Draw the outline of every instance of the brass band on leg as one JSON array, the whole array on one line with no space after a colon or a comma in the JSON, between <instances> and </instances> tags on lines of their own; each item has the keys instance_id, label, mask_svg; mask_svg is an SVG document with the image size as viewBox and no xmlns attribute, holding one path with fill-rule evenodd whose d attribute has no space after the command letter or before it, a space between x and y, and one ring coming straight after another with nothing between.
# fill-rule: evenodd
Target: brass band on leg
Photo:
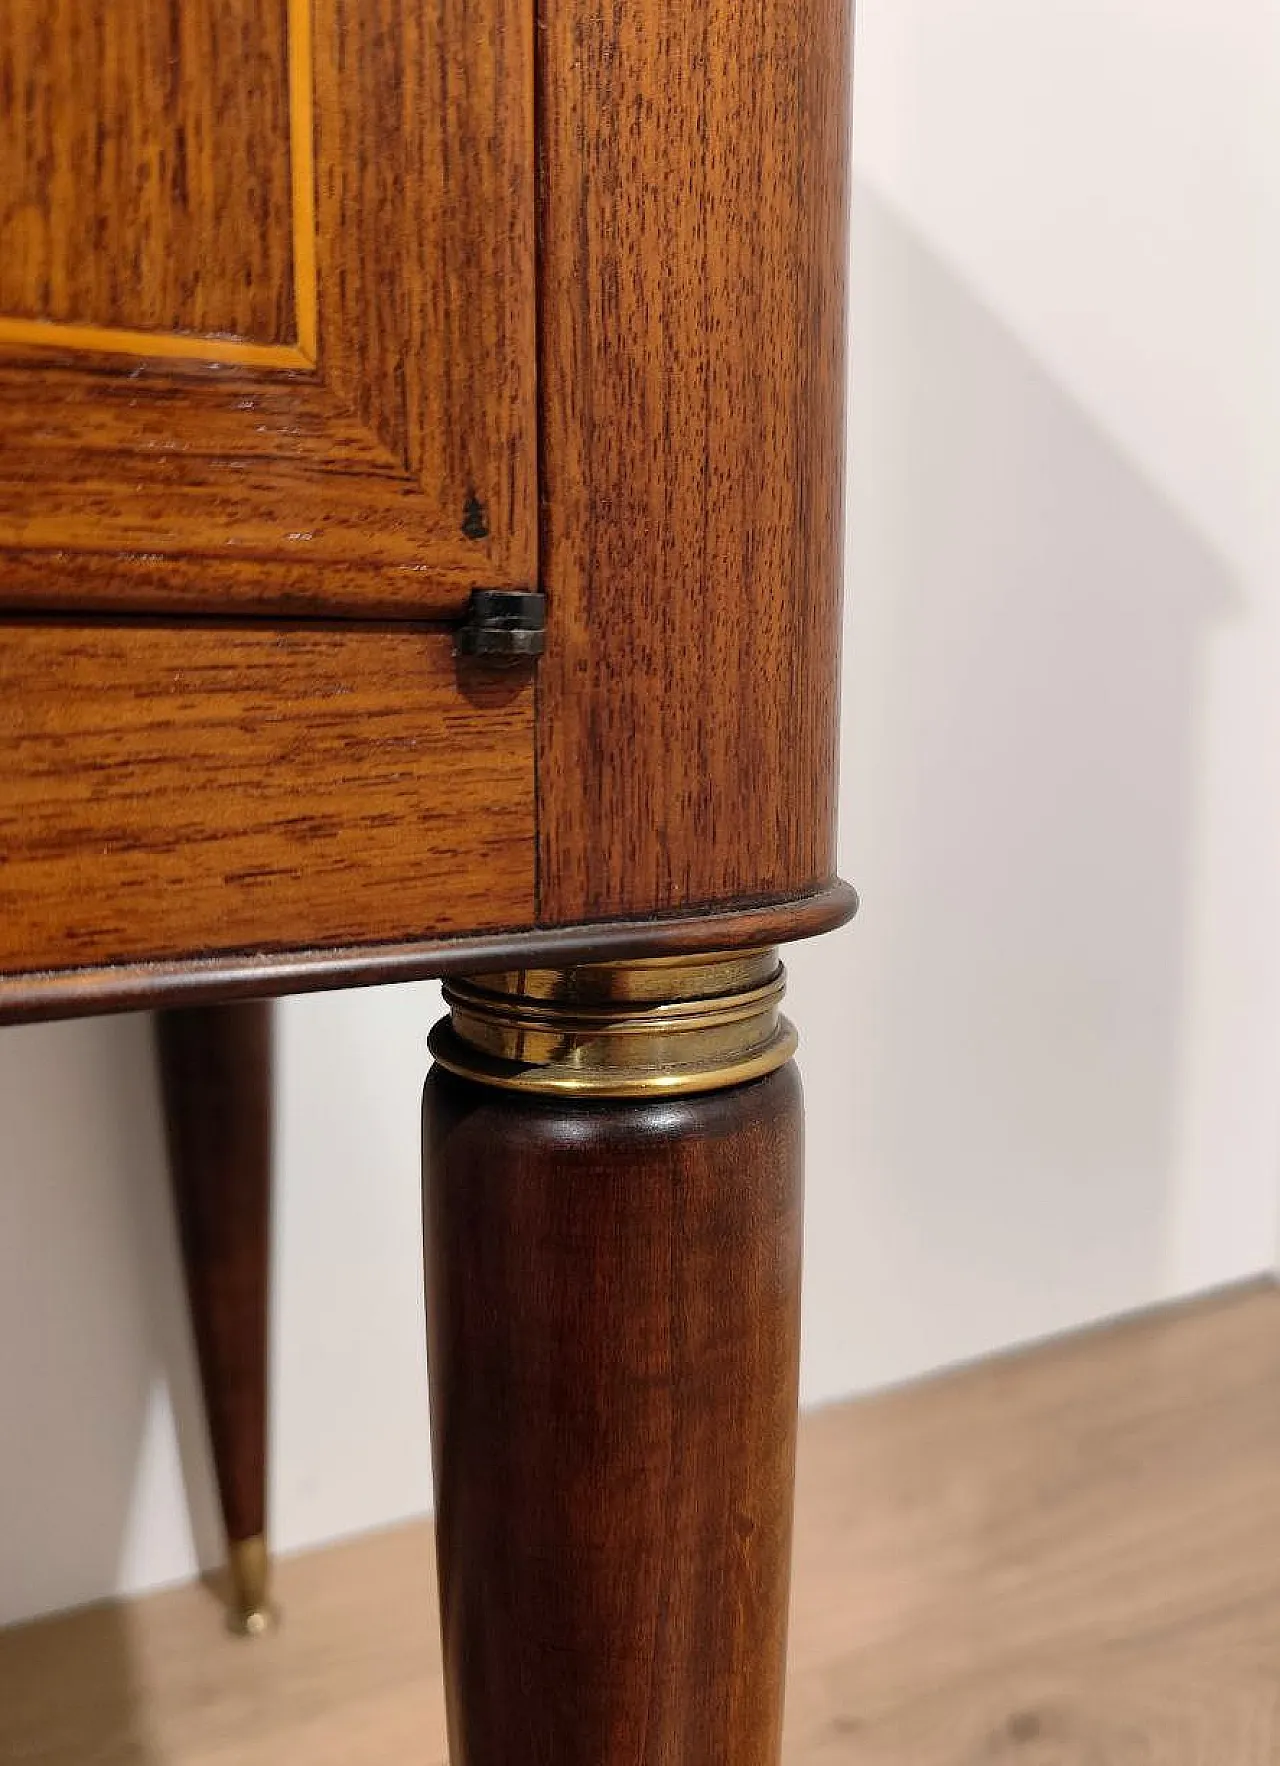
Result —
<instances>
[{"instance_id":1,"label":"brass band on leg","mask_svg":"<svg viewBox=\"0 0 1280 1766\"><path fill-rule=\"evenodd\" d=\"M433 1029L428 1044L437 1063L462 1077L516 1091L588 1098L678 1095L720 1089L764 1076L789 1060L796 1047L796 1032L779 1010L785 987L785 972L773 949L578 965L557 969L517 969L453 980L443 987L450 1014Z\"/></svg>"}]
</instances>

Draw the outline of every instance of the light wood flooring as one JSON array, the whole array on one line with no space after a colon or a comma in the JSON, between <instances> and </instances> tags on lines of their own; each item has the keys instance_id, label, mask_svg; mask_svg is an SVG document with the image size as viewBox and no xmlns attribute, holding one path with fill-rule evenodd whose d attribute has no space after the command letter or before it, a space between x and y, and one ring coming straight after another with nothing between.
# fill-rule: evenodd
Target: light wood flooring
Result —
<instances>
[{"instance_id":1,"label":"light wood flooring","mask_svg":"<svg viewBox=\"0 0 1280 1766\"><path fill-rule=\"evenodd\" d=\"M1110 1328L807 1418L802 1431L786 1766L1280 1766L1280 1294L1268 1286ZM429 1531L418 1525L284 1562L278 1580L286 1621L277 1635L255 1644L226 1639L209 1591L193 1588L0 1633L0 1761L18 1766L435 1766L445 1758Z\"/></svg>"}]
</instances>

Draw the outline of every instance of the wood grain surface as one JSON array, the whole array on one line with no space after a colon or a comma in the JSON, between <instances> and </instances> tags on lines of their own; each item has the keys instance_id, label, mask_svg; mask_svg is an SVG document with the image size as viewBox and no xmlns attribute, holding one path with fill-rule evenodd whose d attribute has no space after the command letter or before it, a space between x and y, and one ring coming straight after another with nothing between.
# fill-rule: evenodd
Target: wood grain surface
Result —
<instances>
[{"instance_id":1,"label":"wood grain surface","mask_svg":"<svg viewBox=\"0 0 1280 1766\"><path fill-rule=\"evenodd\" d=\"M437 973L498 932L566 929L564 948L664 947L678 917L694 936L765 909L769 941L833 904L848 39L846 0L634 8L545 0L537 32L526 0L201 0L179 19L155 0L46 9L18 0L0 35L10 70L26 69L20 102L56 147L20 150L23 213L38 208L17 276L79 234L65 164L115 180L143 137L136 113L158 113L144 189L118 223L155 231L161 179L174 226L199 234L203 182L175 198L178 151L242 193L254 228L278 236L265 286L276 305L292 238L293 343L208 334L208 360L158 359L104 322L92 347L0 346L0 609L164 615L457 619L473 586L542 581L551 599L548 650L535 691L458 693L441 633L392 647L387 633L248 632L0 628L1 733L23 738L0 792L2 1012L115 1005L175 986L244 989L281 957L286 986L387 974L365 953L386 942L391 971ZM200 123L215 93L266 56L258 134L232 103L229 142ZM59 58L99 40L115 85ZM307 251L314 260L316 326L304 313ZM282 146L265 177L259 135L269 126ZM257 348L293 350L287 366L235 355ZM217 69L188 51L189 40L219 48ZM431 684L413 660L436 645ZM115 41L141 19L144 43Z\"/></svg>"},{"instance_id":2,"label":"wood grain surface","mask_svg":"<svg viewBox=\"0 0 1280 1766\"><path fill-rule=\"evenodd\" d=\"M205 0L181 10L150 0L41 7L24 0L3 15L0 75L23 80L4 151L19 164L24 313L44 285L40 263L94 261L82 276L122 285L93 334L48 331L44 348L0 314L0 606L457 616L471 586L525 585L537 576L532 11L522 0L271 0ZM292 328L236 319L231 334L146 331L186 288L175 324L189 327L204 311L180 252L164 254L164 277L150 285L155 203L177 212L194 261L215 290L225 273L253 284L247 257L265 254L262 290L242 298L283 314L282 286L292 273ZM120 205L100 254L76 199L79 184L102 184L101 204L142 153L141 194ZM183 163L237 196L216 205L217 230L193 190L178 204L172 162L190 136ZM240 93L215 132L195 121L227 87ZM105 73L69 67L67 58L96 44ZM315 176L296 176L302 144L314 144ZM188 36L217 45L217 57L188 54ZM240 251L222 248L219 229L235 231ZM73 310L53 301L37 322ZM32 145L24 114L41 120ZM263 73L261 39L276 58Z\"/></svg>"},{"instance_id":3,"label":"wood grain surface","mask_svg":"<svg viewBox=\"0 0 1280 1766\"><path fill-rule=\"evenodd\" d=\"M802 892L833 873L843 437L849 26L847 0L708 0L695 6L543 0L539 32L542 567L551 629L539 687L539 806L542 915L566 920L672 908L746 895Z\"/></svg>"},{"instance_id":4,"label":"wood grain surface","mask_svg":"<svg viewBox=\"0 0 1280 1766\"><path fill-rule=\"evenodd\" d=\"M424 937L530 922L534 876L532 686L527 676L493 681L458 676L448 635L421 629L32 623L0 627L0 968L17 972L166 955L400 937L413 927Z\"/></svg>"},{"instance_id":5,"label":"wood grain surface","mask_svg":"<svg viewBox=\"0 0 1280 1766\"><path fill-rule=\"evenodd\" d=\"M166 1121L170 1170L188 1298L222 1514L228 1540L235 1543L262 1535L266 1528L270 1239L272 1159L272 1005L266 1000L210 1008L178 1008L157 1014L155 1029Z\"/></svg>"},{"instance_id":6,"label":"wood grain surface","mask_svg":"<svg viewBox=\"0 0 1280 1766\"><path fill-rule=\"evenodd\" d=\"M95 600L119 608L161 607L187 612L313 612L317 606L366 615L421 613L458 618L478 574L476 547L461 534L460 510L424 531L421 493L386 447L312 375L173 363L160 378L129 379L109 360L7 369L0 356L0 533L9 544L0 553L0 603L79 606ZM128 469L127 495L121 493L120 472Z\"/></svg>"},{"instance_id":7,"label":"wood grain surface","mask_svg":"<svg viewBox=\"0 0 1280 1766\"><path fill-rule=\"evenodd\" d=\"M1016 1354L875 1401L814 1416L805 1424L799 1481L789 1756L810 1766L1273 1766L1280 1757L1280 1557L1272 1547L1280 1521L1280 1292L1270 1283Z\"/></svg>"},{"instance_id":8,"label":"wood grain surface","mask_svg":"<svg viewBox=\"0 0 1280 1766\"><path fill-rule=\"evenodd\" d=\"M651 1766L777 1766L785 1657L799 1346L801 1115L799 1082L791 1065L756 1083L688 1099L578 1104L515 1097L433 1070L424 1093L424 1182L430 1378L442 1627L452 1766L589 1766L636 1761Z\"/></svg>"},{"instance_id":9,"label":"wood grain surface","mask_svg":"<svg viewBox=\"0 0 1280 1766\"><path fill-rule=\"evenodd\" d=\"M0 316L160 331L222 333L269 343L295 339L286 0L186 0L178 7L147 0L5 0L0 24Z\"/></svg>"},{"instance_id":10,"label":"wood grain surface","mask_svg":"<svg viewBox=\"0 0 1280 1766\"><path fill-rule=\"evenodd\" d=\"M533 584L537 573L533 6L523 0L316 0L317 247L321 311L321 367L325 381L409 474L451 534L468 540L481 586Z\"/></svg>"},{"instance_id":11,"label":"wood grain surface","mask_svg":"<svg viewBox=\"0 0 1280 1766\"><path fill-rule=\"evenodd\" d=\"M1280 1564L1272 1545L1280 1525L1280 1297L1271 1286L1103 1331L801 1420L784 1766L1273 1766L1280 1757ZM198 1586L0 1633L0 1760L48 1766L445 1766L446 1740L430 1526L423 1522L282 1562L278 1578L287 1624L259 1650L225 1639L220 1605Z\"/></svg>"}]
</instances>

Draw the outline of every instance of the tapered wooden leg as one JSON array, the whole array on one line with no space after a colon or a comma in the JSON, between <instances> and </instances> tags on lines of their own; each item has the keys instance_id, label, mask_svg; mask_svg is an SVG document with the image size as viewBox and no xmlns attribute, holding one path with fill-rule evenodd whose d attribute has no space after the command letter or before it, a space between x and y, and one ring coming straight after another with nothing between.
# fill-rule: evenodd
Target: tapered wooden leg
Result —
<instances>
[{"instance_id":1,"label":"tapered wooden leg","mask_svg":"<svg viewBox=\"0 0 1280 1766\"><path fill-rule=\"evenodd\" d=\"M726 1017L777 965L763 952L749 971L739 958L674 970L640 964L538 978L527 972L450 990L454 1018L432 1038L438 1062L425 1087L424 1142L429 1345L442 1619L453 1766L777 1766L782 1709L797 1391L801 1220L801 1102L787 1027L771 1004L752 1028L690 1024L694 1018ZM660 1016L681 999L633 997L700 986L681 1027ZM532 999L562 984L569 998Z\"/></svg>"},{"instance_id":2,"label":"tapered wooden leg","mask_svg":"<svg viewBox=\"0 0 1280 1766\"><path fill-rule=\"evenodd\" d=\"M221 1507L227 1535L231 1627L244 1635L258 1635L270 1622L268 1553L265 1533L269 1244L271 1164L271 1003L251 1002L218 1007L173 1009L157 1015L157 1038L174 1190L184 1266Z\"/></svg>"}]
</instances>

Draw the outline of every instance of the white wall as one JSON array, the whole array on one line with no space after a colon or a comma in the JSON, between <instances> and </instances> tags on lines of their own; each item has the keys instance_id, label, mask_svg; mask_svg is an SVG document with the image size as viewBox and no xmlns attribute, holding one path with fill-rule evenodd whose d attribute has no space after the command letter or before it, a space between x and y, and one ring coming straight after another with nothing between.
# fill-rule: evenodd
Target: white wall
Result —
<instances>
[{"instance_id":1,"label":"white wall","mask_svg":"<svg viewBox=\"0 0 1280 1766\"><path fill-rule=\"evenodd\" d=\"M844 795L845 867L864 893L862 921L836 948L795 953L817 1155L810 1204L808 1391L826 1396L1230 1279L1274 1262L1280 1169L1280 594L1280 172L1273 121L1280 108L1279 13L1265 0L1205 9L1186 0L862 0L856 76L852 466ZM837 960L844 998L823 982Z\"/></svg>"},{"instance_id":2,"label":"white wall","mask_svg":"<svg viewBox=\"0 0 1280 1766\"><path fill-rule=\"evenodd\" d=\"M790 955L811 1119L804 1392L819 1401L1272 1266L1280 1207L1279 543L1268 501L1280 466L1280 361L1266 315L1280 310L1280 176L1270 135L1280 76L1264 0L1209 10L1185 0L863 0L859 30L853 428L844 792L845 869L865 895L856 928ZM0 1032L0 1621L186 1575L217 1539L166 1193L145 1019ZM272 1503L276 1539L287 1549L420 1511L429 1488L418 1276L417 1095L435 990L421 987L290 1002L282 1010Z\"/></svg>"}]
</instances>

